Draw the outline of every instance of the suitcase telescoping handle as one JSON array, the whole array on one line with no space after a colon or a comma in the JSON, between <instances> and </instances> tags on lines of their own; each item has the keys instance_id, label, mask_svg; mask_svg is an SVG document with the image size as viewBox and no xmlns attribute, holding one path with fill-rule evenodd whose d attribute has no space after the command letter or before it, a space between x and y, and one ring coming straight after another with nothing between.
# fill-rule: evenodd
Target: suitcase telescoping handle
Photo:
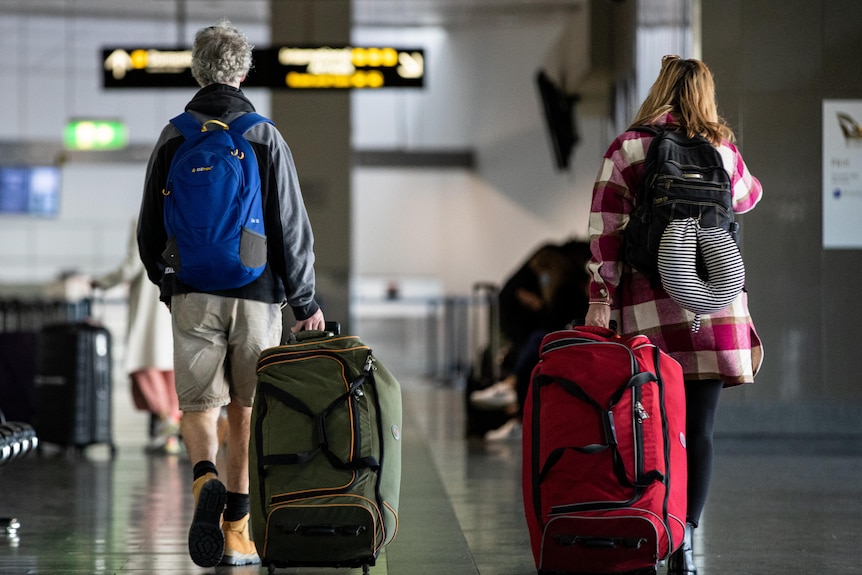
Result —
<instances>
[{"instance_id":1,"label":"suitcase telescoping handle","mask_svg":"<svg viewBox=\"0 0 862 575\"><path fill-rule=\"evenodd\" d=\"M297 332L289 332L286 338L286 343L290 344L301 343L320 339L324 339L341 334L341 327L339 322L331 321L325 322L324 330L304 330Z\"/></svg>"},{"instance_id":2,"label":"suitcase telescoping handle","mask_svg":"<svg viewBox=\"0 0 862 575\"><path fill-rule=\"evenodd\" d=\"M583 320L578 320L570 323L568 328L596 334L605 337L611 337L618 335L617 324L616 320L610 320L608 328L605 328L597 326L585 326Z\"/></svg>"}]
</instances>

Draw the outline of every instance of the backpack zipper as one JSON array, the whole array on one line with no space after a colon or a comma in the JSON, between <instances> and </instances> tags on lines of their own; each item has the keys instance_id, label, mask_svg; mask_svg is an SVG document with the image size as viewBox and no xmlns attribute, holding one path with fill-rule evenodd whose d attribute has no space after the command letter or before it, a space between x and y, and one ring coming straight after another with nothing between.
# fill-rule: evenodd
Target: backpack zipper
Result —
<instances>
[{"instance_id":1,"label":"backpack zipper","mask_svg":"<svg viewBox=\"0 0 862 575\"><path fill-rule=\"evenodd\" d=\"M687 182L683 187L687 189L696 189L722 192L726 192L725 186L719 183L704 181L698 184L691 182ZM656 188L663 188L665 192L669 192L671 188L676 186L674 178L665 178L657 183Z\"/></svg>"},{"instance_id":2,"label":"backpack zipper","mask_svg":"<svg viewBox=\"0 0 862 575\"><path fill-rule=\"evenodd\" d=\"M730 210L718 201L706 200L688 200L677 197L673 197L663 196L654 200L654 205L659 206L668 203L674 202L685 205L692 205L711 204L724 215L730 214Z\"/></svg>"}]
</instances>

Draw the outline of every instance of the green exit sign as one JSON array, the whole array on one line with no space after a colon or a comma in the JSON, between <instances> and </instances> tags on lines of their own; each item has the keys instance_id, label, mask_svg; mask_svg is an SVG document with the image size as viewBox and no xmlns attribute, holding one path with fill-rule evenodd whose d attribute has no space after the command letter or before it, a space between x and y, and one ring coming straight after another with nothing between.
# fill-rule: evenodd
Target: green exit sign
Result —
<instances>
[{"instance_id":1,"label":"green exit sign","mask_svg":"<svg viewBox=\"0 0 862 575\"><path fill-rule=\"evenodd\" d=\"M76 119L68 122L64 130L64 144L67 149L78 150L111 150L123 148L128 144L128 134L126 126L120 121L114 120L82 119Z\"/></svg>"}]
</instances>

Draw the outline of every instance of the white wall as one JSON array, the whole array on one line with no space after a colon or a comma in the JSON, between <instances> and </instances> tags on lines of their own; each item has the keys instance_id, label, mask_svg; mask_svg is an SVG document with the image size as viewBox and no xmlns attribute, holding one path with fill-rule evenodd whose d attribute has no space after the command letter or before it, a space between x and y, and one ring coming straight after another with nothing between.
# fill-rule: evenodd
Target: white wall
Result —
<instances>
[{"instance_id":1,"label":"white wall","mask_svg":"<svg viewBox=\"0 0 862 575\"><path fill-rule=\"evenodd\" d=\"M476 153L476 170L355 169L353 174L354 236L353 251L354 273L358 276L431 276L439 279L446 293L465 294L476 281L502 282L541 243L585 236L591 188L605 146L607 126L593 114L604 109L605 102L585 101L580 108L581 145L576 149L569 173L556 172L533 77L566 23L550 17L512 24L493 20L485 26L418 30L362 29L354 31L354 44L389 42L400 47L424 46L429 65L424 91L357 92L353 94L354 147L359 148L393 148L401 150L468 149Z\"/></svg>"},{"instance_id":2,"label":"white wall","mask_svg":"<svg viewBox=\"0 0 862 575\"><path fill-rule=\"evenodd\" d=\"M460 170L364 169L353 173L354 195L362 200L354 203L353 223L355 232L352 253L354 265L360 276L407 277L437 277L447 293L467 293L475 281L500 281L501 275L513 269L531 248L548 235L546 222L501 195L475 174Z\"/></svg>"},{"instance_id":3,"label":"white wall","mask_svg":"<svg viewBox=\"0 0 862 575\"><path fill-rule=\"evenodd\" d=\"M55 219L41 219L13 216L0 217L0 283L42 283L50 281L62 272L72 271L89 274L110 269L119 264L126 252L129 226L138 209L145 168L143 164L66 164L62 171L60 216Z\"/></svg>"}]
</instances>

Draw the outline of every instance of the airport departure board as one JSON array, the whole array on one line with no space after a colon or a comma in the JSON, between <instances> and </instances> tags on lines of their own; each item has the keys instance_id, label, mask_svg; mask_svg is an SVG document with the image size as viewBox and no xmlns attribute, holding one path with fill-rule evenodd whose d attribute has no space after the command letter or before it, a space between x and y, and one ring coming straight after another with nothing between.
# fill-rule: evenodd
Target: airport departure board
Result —
<instances>
[{"instance_id":1,"label":"airport departure board","mask_svg":"<svg viewBox=\"0 0 862 575\"><path fill-rule=\"evenodd\" d=\"M424 87L425 65L424 49L417 48L373 47L284 46L253 50L253 67L242 86L294 90L331 90L399 88L420 88ZM103 87L107 89L124 88L143 88L198 87L190 72L191 48L109 47L102 50Z\"/></svg>"}]
</instances>

